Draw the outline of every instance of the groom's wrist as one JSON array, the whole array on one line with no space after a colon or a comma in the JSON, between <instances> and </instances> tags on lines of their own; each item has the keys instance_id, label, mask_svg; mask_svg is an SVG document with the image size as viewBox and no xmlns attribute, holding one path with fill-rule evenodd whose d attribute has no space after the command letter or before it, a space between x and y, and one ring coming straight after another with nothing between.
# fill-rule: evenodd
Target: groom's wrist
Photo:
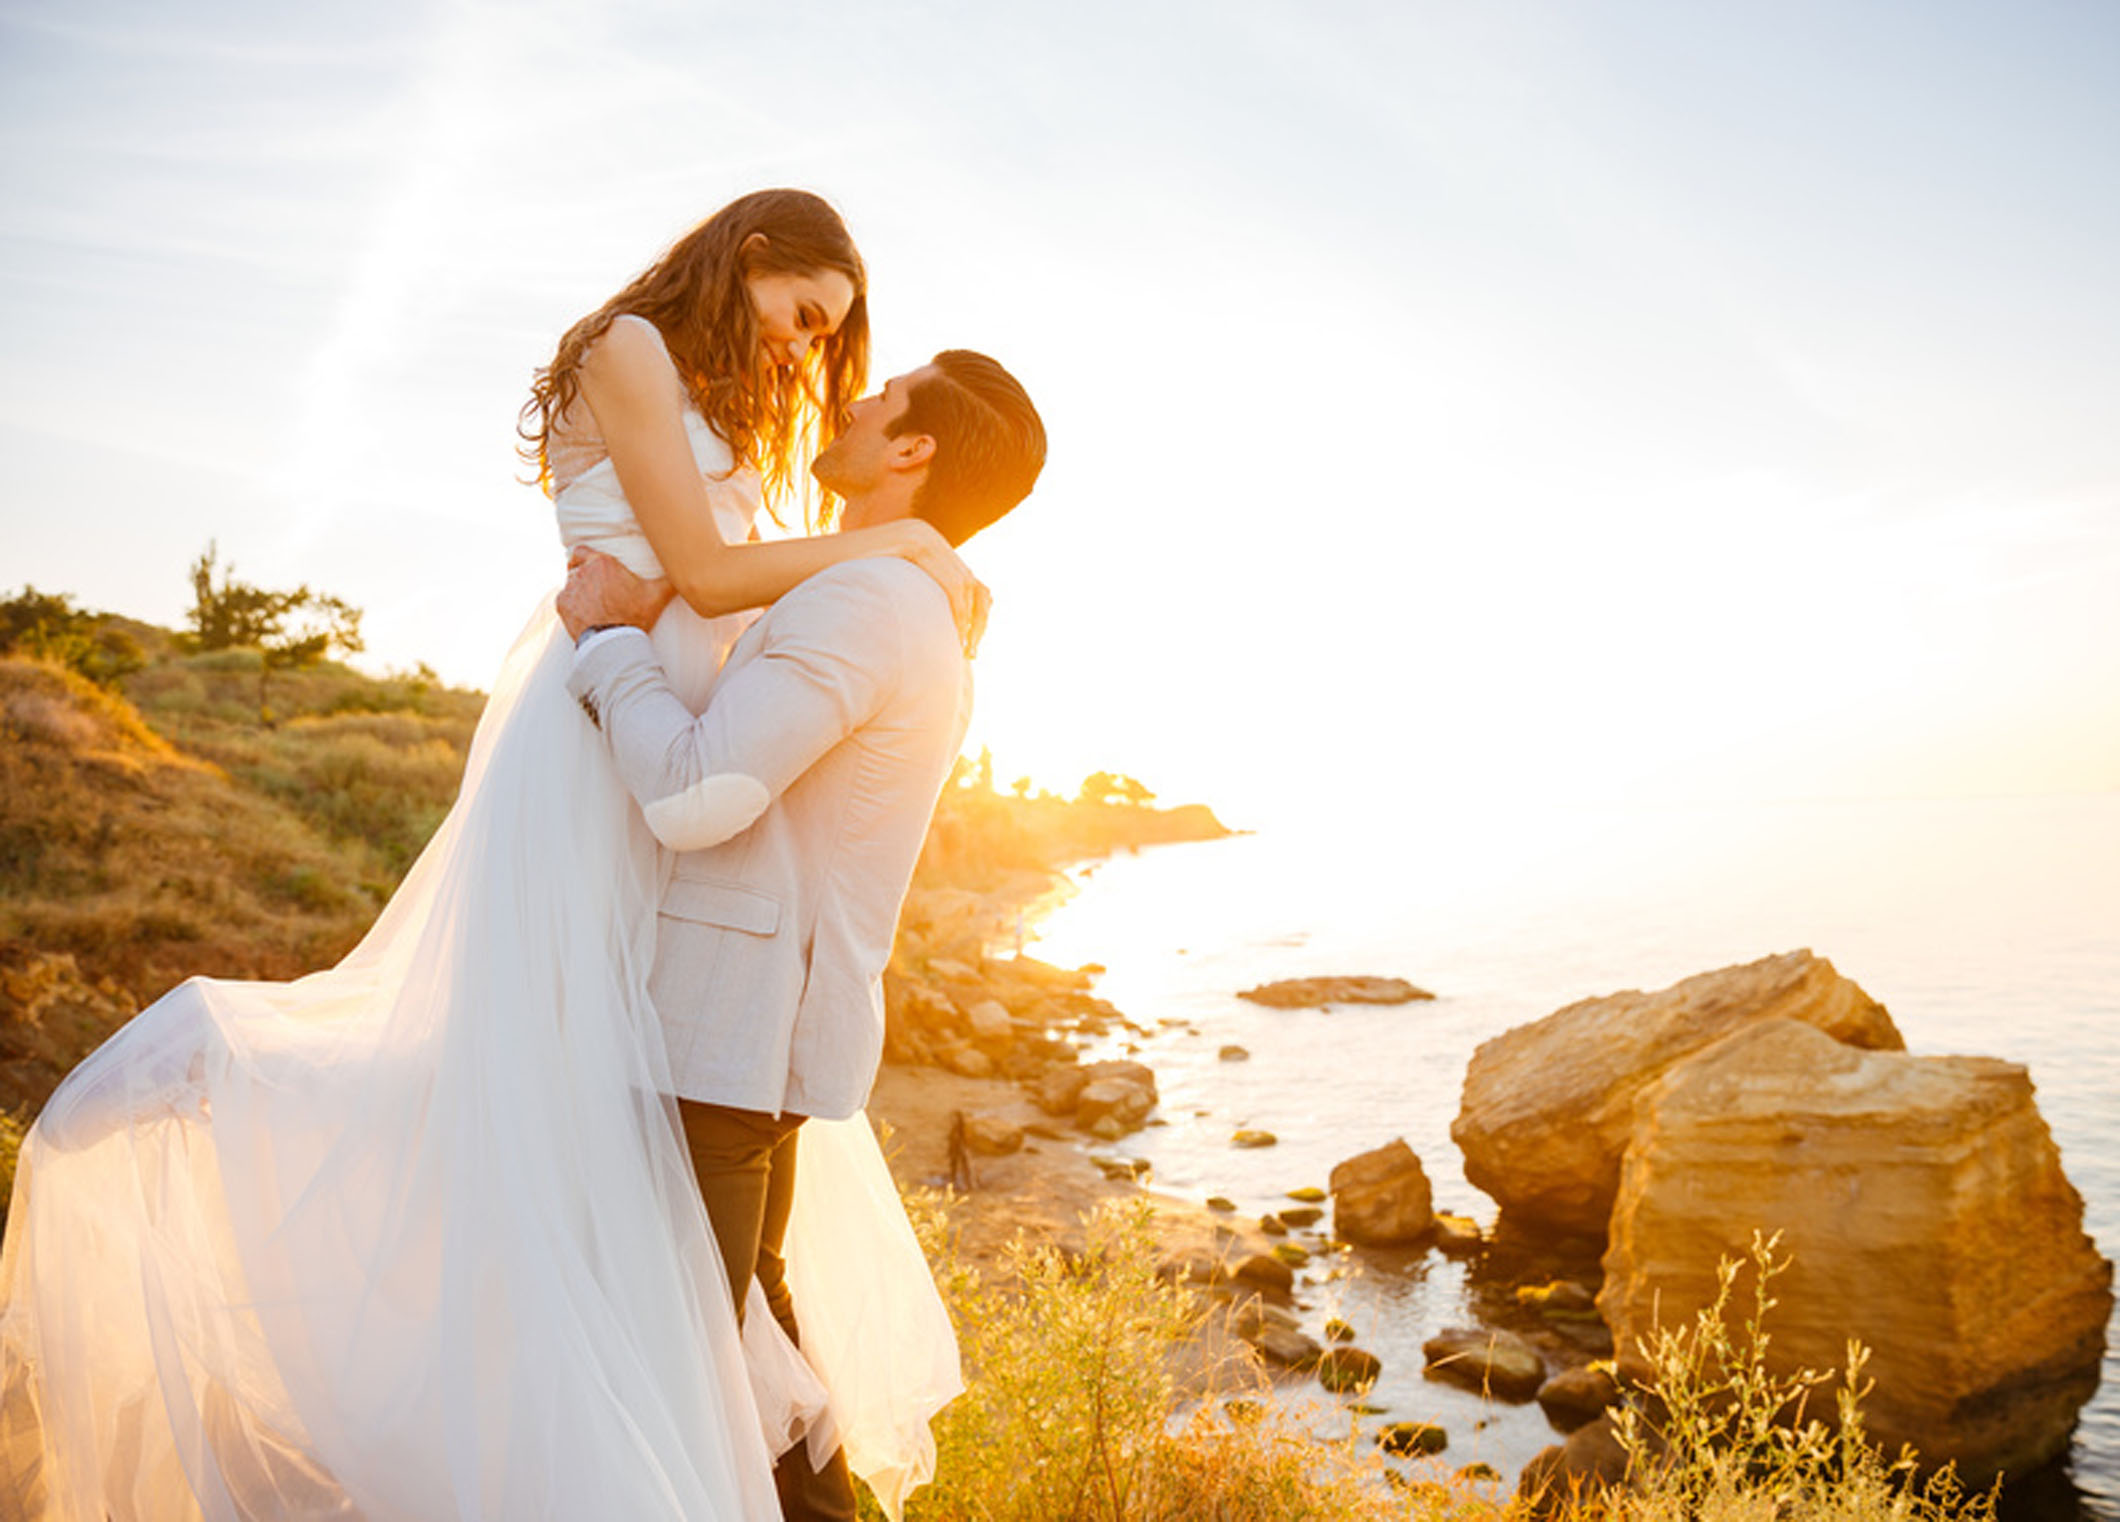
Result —
<instances>
[{"instance_id":1,"label":"groom's wrist","mask_svg":"<svg viewBox=\"0 0 2120 1522\"><path fill-rule=\"evenodd\" d=\"M646 633L633 624L613 622L593 625L586 628L575 638L575 646L578 655L585 653L594 645L626 632Z\"/></svg>"}]
</instances>

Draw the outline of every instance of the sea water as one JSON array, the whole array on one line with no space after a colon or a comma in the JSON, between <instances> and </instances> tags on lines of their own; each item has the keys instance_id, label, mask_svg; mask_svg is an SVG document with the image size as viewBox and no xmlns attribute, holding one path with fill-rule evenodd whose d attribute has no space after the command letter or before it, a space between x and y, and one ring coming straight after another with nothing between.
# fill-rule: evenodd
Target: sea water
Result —
<instances>
[{"instance_id":1,"label":"sea water","mask_svg":"<svg viewBox=\"0 0 2120 1522\"><path fill-rule=\"evenodd\" d=\"M1287 821L1224 841L1149 850L1080 869L1073 898L1038 927L1031 952L1063 964L1104 963L1099 991L1156 1035L1133 1042L1158 1074L1164 1122L1110 1150L1150 1160L1158 1189L1197 1198L1225 1194L1250 1216L1286 1206L1285 1190L1323 1183L1335 1162L1403 1135L1434 1180L1437 1208L1493 1221L1493 1204L1466 1182L1449 1134L1467 1061L1480 1041L1586 996L1662 987L1691 974L1807 946L1886 1005L1914 1053L1996 1055L2025 1065L2102 1253L2120 1252L2120 793L2067 797L1634 807L1372 808ZM1496 1405L1421 1377L1420 1343L1440 1327L1470 1320L1468 1268L1434 1253L1357 1254L1356 1272L1307 1292L1312 1334L1329 1314L1349 1320L1386 1369L1371 1399L1397 1418L1438 1420L1451 1431L1450 1467L1482 1459L1507 1476L1558 1435L1535 1405ZM2120 1352L2110 1331L2103 1381L2063 1462L2011 1496L2013 1517L2120 1519ZM1245 1003L1235 993L1269 979L1343 973L1402 975L1438 997L1409 1005L1286 1012ZM1279 1144L1254 1152L1229 1145L1237 1127L1272 1130ZM1245 1047L1249 1060L1220 1060L1223 1045Z\"/></svg>"}]
</instances>

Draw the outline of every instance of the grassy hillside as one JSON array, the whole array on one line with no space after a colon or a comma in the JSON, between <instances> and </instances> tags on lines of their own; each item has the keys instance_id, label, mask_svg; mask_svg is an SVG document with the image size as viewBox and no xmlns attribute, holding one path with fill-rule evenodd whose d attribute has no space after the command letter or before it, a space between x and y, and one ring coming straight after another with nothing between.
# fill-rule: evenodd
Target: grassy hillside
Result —
<instances>
[{"instance_id":1,"label":"grassy hillside","mask_svg":"<svg viewBox=\"0 0 2120 1522\"><path fill-rule=\"evenodd\" d=\"M270 675L271 723L260 718L258 653L245 649L186 655L168 630L105 616L98 630L137 645L142 664L102 687L47 659L0 655L0 1111L31 1115L67 1070L131 1013L189 974L282 979L331 964L356 942L451 805L483 698L420 673L374 678L335 663ZM1206 809L1158 810L1133 802L997 795L984 769L965 767L946 792L918 877L920 892L963 898L1041 875L1068 861L1122 846L1223 834Z\"/></svg>"}]
</instances>

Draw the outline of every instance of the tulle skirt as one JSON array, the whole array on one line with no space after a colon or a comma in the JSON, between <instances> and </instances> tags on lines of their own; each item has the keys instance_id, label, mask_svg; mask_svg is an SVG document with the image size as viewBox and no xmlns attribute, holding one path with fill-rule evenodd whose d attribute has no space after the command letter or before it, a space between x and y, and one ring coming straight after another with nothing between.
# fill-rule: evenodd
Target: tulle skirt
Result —
<instances>
[{"instance_id":1,"label":"tulle skirt","mask_svg":"<svg viewBox=\"0 0 2120 1522\"><path fill-rule=\"evenodd\" d=\"M954 1339L865 1118L803 1126L787 1258L805 1345L798 1355L759 1304L739 1328L670 1100L660 1027L646 996L661 870L656 850L596 733L564 688L572 650L546 604L512 650L477 730L458 802L367 937L338 967L286 984L191 980L146 1010L70 1074L24 1141L0 1268L0 1514L67 1522L198 1519L773 1519L772 1454L805 1437L820 1458L838 1441L895 1516L906 1491L933 1471L928 1417L961 1388Z\"/></svg>"}]
</instances>

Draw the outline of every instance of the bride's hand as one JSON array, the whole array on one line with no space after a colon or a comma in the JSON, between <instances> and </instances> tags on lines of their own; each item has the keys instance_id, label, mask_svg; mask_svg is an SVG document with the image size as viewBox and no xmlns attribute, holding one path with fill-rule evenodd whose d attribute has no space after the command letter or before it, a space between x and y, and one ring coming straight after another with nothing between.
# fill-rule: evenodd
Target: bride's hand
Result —
<instances>
[{"instance_id":1,"label":"bride's hand","mask_svg":"<svg viewBox=\"0 0 2120 1522\"><path fill-rule=\"evenodd\" d=\"M967 657L975 656L983 635L992 599L991 591L978 579L940 532L923 520L907 518L894 523L904 537L892 552L912 563L932 577L947 595Z\"/></svg>"}]
</instances>

